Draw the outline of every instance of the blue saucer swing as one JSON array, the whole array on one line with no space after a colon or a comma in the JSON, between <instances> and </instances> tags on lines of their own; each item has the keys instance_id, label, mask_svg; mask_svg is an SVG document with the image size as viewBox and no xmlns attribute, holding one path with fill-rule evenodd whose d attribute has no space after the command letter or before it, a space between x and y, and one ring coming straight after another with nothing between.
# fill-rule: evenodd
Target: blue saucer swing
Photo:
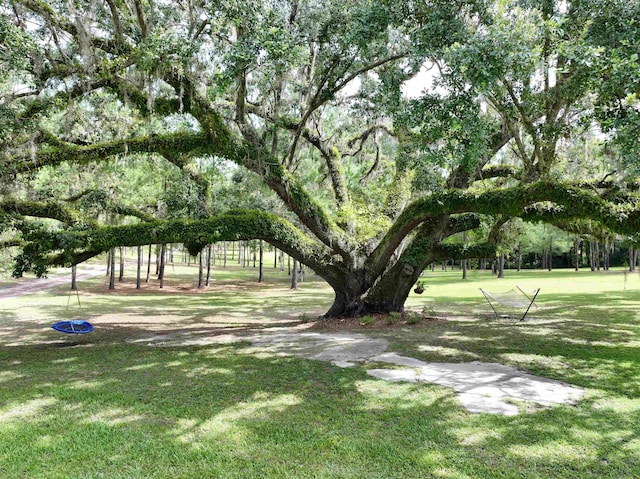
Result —
<instances>
[{"instance_id":1,"label":"blue saucer swing","mask_svg":"<svg viewBox=\"0 0 640 479\"><path fill-rule=\"evenodd\" d=\"M85 334L89 333L93 331L93 325L87 321L78 319L74 320L66 320L57 322L52 325L53 329L60 332L70 334Z\"/></svg>"}]
</instances>

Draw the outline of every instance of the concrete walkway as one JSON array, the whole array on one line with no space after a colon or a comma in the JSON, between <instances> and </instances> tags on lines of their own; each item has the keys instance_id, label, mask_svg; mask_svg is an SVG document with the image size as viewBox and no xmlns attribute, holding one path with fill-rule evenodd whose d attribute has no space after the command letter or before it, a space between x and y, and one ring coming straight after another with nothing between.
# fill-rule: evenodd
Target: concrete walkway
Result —
<instances>
[{"instance_id":1,"label":"concrete walkway","mask_svg":"<svg viewBox=\"0 0 640 479\"><path fill-rule=\"evenodd\" d=\"M340 367L352 367L358 364L389 364L388 368L367 369L367 374L383 380L432 383L452 388L463 406L471 413L488 413L511 416L519 414L522 406L546 407L563 404L574 404L583 397L583 390L562 382L535 376L501 364L477 362L459 363L429 363L387 351L388 344L386 340L367 337L363 334L350 332L330 333L309 332L290 329L257 333L247 336L228 335L194 339L161 335L134 342L158 346L195 345L236 342L242 340L250 340L252 352L294 356L309 359L326 361Z\"/></svg>"}]
</instances>

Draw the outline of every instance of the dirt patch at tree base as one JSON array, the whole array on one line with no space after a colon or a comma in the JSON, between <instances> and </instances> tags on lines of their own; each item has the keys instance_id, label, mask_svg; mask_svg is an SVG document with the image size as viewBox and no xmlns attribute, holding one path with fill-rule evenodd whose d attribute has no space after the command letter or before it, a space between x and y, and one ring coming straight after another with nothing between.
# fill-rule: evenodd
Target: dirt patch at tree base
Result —
<instances>
[{"instance_id":1,"label":"dirt patch at tree base","mask_svg":"<svg viewBox=\"0 0 640 479\"><path fill-rule=\"evenodd\" d=\"M447 319L443 317L424 315L419 313L409 312L395 317L388 314L374 314L360 317L342 318L332 318L328 319L322 318L316 319L308 329L318 331L360 331L403 328L420 325L445 322Z\"/></svg>"}]
</instances>

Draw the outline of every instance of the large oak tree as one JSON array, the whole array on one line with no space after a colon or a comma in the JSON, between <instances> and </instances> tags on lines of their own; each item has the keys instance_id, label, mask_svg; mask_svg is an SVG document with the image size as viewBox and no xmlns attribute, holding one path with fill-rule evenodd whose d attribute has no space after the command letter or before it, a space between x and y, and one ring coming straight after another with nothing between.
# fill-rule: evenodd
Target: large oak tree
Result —
<instances>
[{"instance_id":1,"label":"large oak tree","mask_svg":"<svg viewBox=\"0 0 640 479\"><path fill-rule=\"evenodd\" d=\"M639 69L638 56L640 6L620 0L554 1L550 0L405 2L356 0L151 1L143 0L68 1L12 0L1 7L0 28L3 35L1 85L0 221L22 249L16 260L17 271L42 271L45 265L77 263L117 246L184 241L195 253L206 244L219 240L262 239L280 248L321 275L335 290L335 301L326 316L400 310L424 266L437 259L491 255L502 224L514 217L575 227L582 219L619 233L634 235L640 228L640 203L630 180L637 154ZM134 155L184 170L183 181L193 185L198 202L189 218L170 219L140 204L110 200L94 190L33 201L28 186L41 170L70 165L95 165ZM204 159L231 162L261 181L281 202L271 210L221 210L210 195L212 184L193 166ZM558 164L563 139L596 130L622 168L606 177L567 182ZM77 206L80 198L93 197L110 216L135 216L137 221L118 226L104 224ZM482 222L490 232L479 242L464 244L449 239L479 228ZM42 226L36 218L56 219L55 228Z\"/></svg>"}]
</instances>

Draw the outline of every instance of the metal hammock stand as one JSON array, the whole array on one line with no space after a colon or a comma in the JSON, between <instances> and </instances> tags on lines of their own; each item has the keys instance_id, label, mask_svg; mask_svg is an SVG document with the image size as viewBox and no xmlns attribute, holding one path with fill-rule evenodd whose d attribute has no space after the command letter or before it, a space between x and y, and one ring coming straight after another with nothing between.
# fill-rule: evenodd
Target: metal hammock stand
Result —
<instances>
[{"instance_id":1,"label":"metal hammock stand","mask_svg":"<svg viewBox=\"0 0 640 479\"><path fill-rule=\"evenodd\" d=\"M481 288L480 289L493 311L497 320L500 316L499 310L505 308L512 311L519 310L518 317L523 309L524 312L518 321L523 321L532 306L536 306L535 300L541 288L539 288L529 293L524 292L519 286L515 288L505 292L498 293L486 291ZM511 317L511 315L503 312L501 316Z\"/></svg>"}]
</instances>

